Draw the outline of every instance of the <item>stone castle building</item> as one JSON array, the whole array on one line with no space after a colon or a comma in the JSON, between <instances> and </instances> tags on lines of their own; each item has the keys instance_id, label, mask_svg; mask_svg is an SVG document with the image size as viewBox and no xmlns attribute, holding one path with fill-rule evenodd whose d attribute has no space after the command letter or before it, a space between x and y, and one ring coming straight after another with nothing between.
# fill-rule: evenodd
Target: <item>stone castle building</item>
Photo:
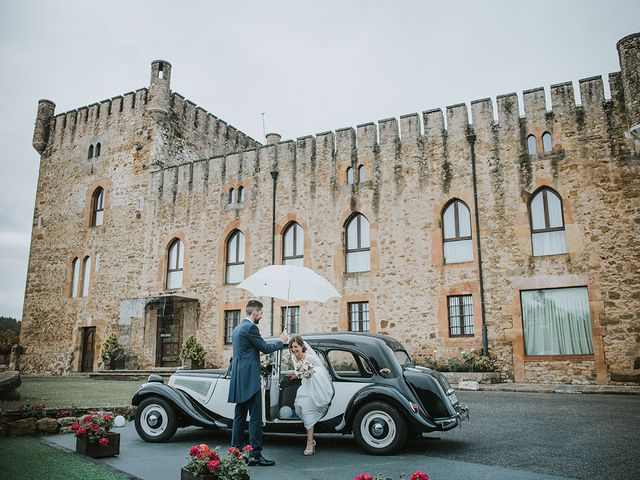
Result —
<instances>
[{"instance_id":1,"label":"stone castle building","mask_svg":"<svg viewBox=\"0 0 640 480\"><path fill-rule=\"evenodd\" d=\"M229 334L251 294L235 287L239 281L272 262L306 265L327 278L343 296L325 303L295 303L284 318L284 302L266 299L262 333L279 333L284 324L290 332L365 330L398 337L416 359L443 362L467 352L488 351L506 377L518 382L608 383L640 381L640 34L633 34L617 42L621 71L609 75L610 100L599 76L579 81L580 102L576 104L572 82L550 86L550 111L542 87L523 92L524 116L520 116L517 94L497 96L497 119L490 98L461 104L318 134L285 141L270 133L265 146L171 90L171 64L154 60L148 87L58 115L51 100L39 101L33 144L41 156L22 326L22 372L59 374L103 368L98 354L108 334L116 333L129 352L128 368L179 366L178 347L192 333L206 346L206 365L225 366L230 355Z\"/></svg>"}]
</instances>

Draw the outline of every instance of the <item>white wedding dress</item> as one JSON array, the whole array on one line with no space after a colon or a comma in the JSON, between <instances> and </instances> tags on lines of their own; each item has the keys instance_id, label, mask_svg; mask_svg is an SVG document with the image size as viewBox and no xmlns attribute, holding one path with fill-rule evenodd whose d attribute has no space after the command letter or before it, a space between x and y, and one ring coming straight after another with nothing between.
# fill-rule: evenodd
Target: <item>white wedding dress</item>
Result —
<instances>
[{"instance_id":1,"label":"white wedding dress","mask_svg":"<svg viewBox=\"0 0 640 480\"><path fill-rule=\"evenodd\" d=\"M306 360L314 366L314 374L309 378L302 378L300 387L298 388L294 404L295 412L302 420L306 429L313 427L326 413L334 393L333 387L330 376L322 362L318 356L309 345L305 342L306 350L303 360ZM300 362L296 361L295 357L291 357L295 369Z\"/></svg>"}]
</instances>

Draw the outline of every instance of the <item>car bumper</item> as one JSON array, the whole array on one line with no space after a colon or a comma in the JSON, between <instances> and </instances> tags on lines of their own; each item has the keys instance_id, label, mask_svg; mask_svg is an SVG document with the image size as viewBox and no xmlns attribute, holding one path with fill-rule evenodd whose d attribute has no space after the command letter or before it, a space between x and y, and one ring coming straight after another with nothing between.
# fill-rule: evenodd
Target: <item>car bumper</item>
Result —
<instances>
[{"instance_id":1,"label":"car bumper","mask_svg":"<svg viewBox=\"0 0 640 480\"><path fill-rule=\"evenodd\" d=\"M457 409L456 415L445 419L438 419L434 421L438 426L440 430L446 431L461 425L462 421L469 419L469 411L468 407L464 406L458 406Z\"/></svg>"}]
</instances>

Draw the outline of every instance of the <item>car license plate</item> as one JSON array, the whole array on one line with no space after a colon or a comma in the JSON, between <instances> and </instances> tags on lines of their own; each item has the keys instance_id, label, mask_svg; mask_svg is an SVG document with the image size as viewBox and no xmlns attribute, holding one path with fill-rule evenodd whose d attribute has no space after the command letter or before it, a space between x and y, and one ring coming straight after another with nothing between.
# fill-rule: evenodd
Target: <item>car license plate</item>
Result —
<instances>
[{"instance_id":1,"label":"car license plate","mask_svg":"<svg viewBox=\"0 0 640 480\"><path fill-rule=\"evenodd\" d=\"M449 397L450 400L453 406L454 405L458 403L458 402L457 398L455 394L451 394Z\"/></svg>"}]
</instances>

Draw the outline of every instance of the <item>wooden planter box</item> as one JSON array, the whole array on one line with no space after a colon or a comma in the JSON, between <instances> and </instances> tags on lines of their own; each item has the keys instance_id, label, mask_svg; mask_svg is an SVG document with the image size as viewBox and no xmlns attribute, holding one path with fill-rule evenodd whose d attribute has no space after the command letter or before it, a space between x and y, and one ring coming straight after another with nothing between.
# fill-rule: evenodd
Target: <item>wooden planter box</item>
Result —
<instances>
[{"instance_id":1,"label":"wooden planter box","mask_svg":"<svg viewBox=\"0 0 640 480\"><path fill-rule=\"evenodd\" d=\"M183 364L186 370L190 370L201 369L204 367L204 362L202 361L199 362L192 359L185 359L184 361L183 359Z\"/></svg>"},{"instance_id":2,"label":"wooden planter box","mask_svg":"<svg viewBox=\"0 0 640 480\"><path fill-rule=\"evenodd\" d=\"M109 457L119 455L120 445L120 433L110 433L106 435L109 442L107 446L102 446L98 443L90 444L87 436L80 437L76 437L76 452L94 458L98 458Z\"/></svg>"},{"instance_id":3,"label":"wooden planter box","mask_svg":"<svg viewBox=\"0 0 640 480\"><path fill-rule=\"evenodd\" d=\"M216 480L216 476L212 475L197 475L189 471L182 467L181 472L180 480Z\"/></svg>"}]
</instances>

